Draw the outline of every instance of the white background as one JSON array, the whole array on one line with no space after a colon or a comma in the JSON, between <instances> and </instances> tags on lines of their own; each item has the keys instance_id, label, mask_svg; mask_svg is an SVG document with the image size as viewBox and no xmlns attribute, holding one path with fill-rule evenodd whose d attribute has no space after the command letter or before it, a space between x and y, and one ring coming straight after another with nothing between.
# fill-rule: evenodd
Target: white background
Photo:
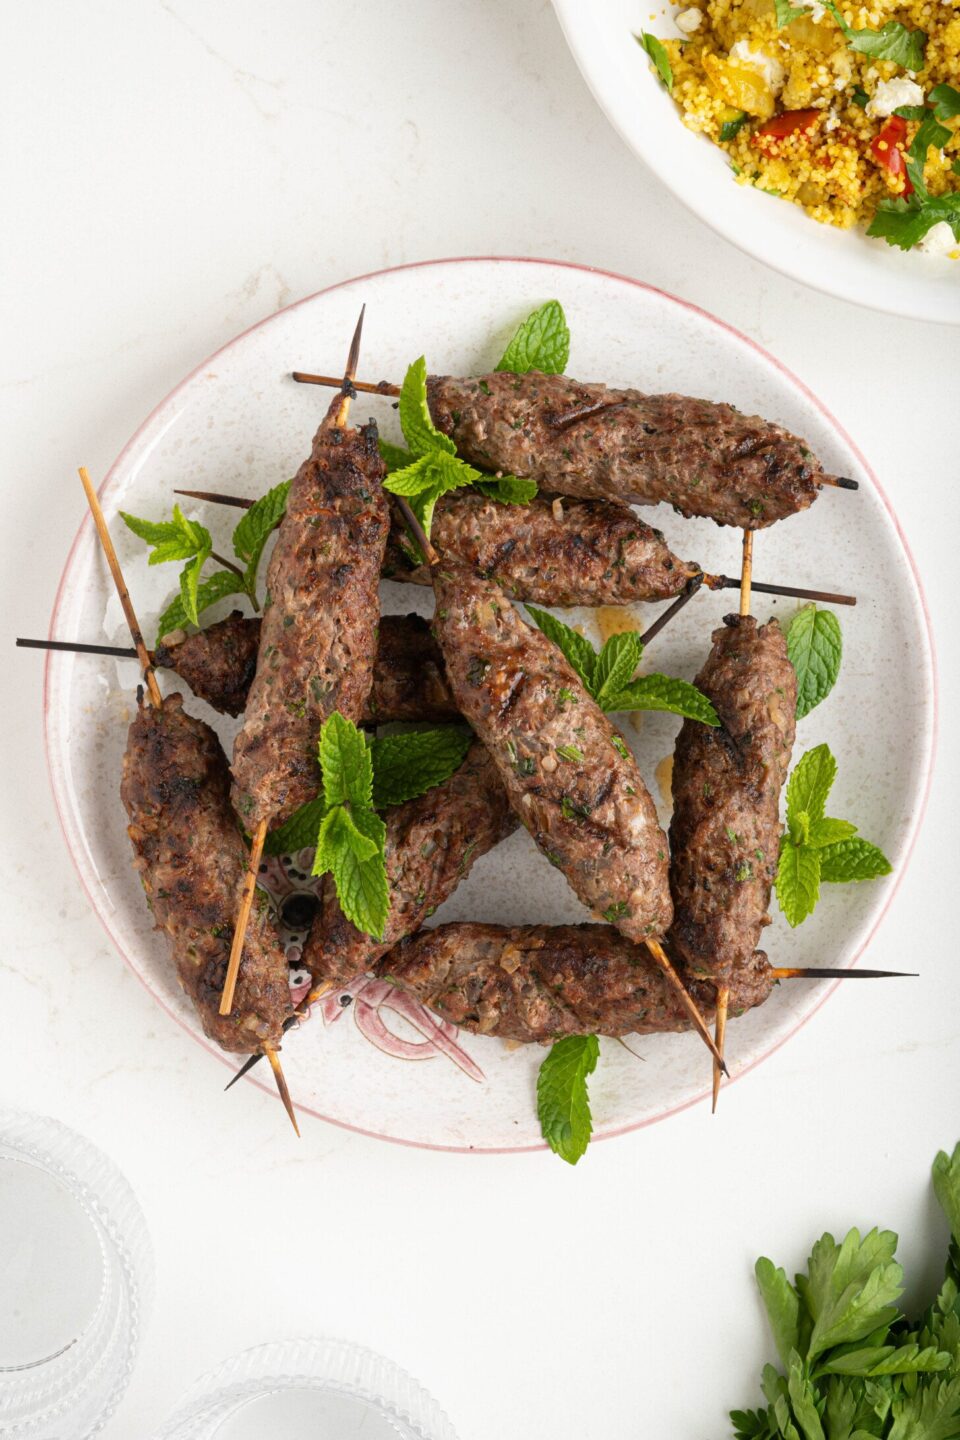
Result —
<instances>
[{"instance_id":1,"label":"white background","mask_svg":"<svg viewBox=\"0 0 960 1440\"><path fill-rule=\"evenodd\" d=\"M726 1408L757 1402L759 1365L771 1352L754 1293L751 1264L761 1251L794 1268L821 1229L882 1223L899 1230L914 1300L935 1282L946 1237L926 1180L933 1153L960 1137L957 946L952 911L957 869L956 537L958 517L957 331L885 318L805 291L740 255L680 208L625 150L589 97L544 0L382 3L54 0L8 12L1 67L0 375L4 443L2 617L7 692L3 803L5 900L0 956L0 1097L74 1124L111 1153L137 1189L157 1245L158 1299L132 1387L105 1434L112 1440L148 1433L198 1373L238 1348L291 1334L336 1333L376 1347L415 1372L444 1403L464 1440L660 1435L682 1440L727 1435ZM727 1093L716 1119L703 1107L592 1150L575 1171L546 1153L503 1158L433 1154L377 1143L309 1121L298 1145L273 1100L253 1090L222 1098L223 1069L159 1012L110 947L79 889L55 820L41 752L41 659L12 649L14 633L44 634L66 551L83 512L75 464L100 477L141 418L203 356L275 308L351 274L420 258L496 252L570 259L628 273L697 302L765 344L823 398L865 451L896 506L924 577L940 650L943 730L934 794L910 872L866 963L921 970L919 981L847 984L789 1045Z\"/></svg>"}]
</instances>

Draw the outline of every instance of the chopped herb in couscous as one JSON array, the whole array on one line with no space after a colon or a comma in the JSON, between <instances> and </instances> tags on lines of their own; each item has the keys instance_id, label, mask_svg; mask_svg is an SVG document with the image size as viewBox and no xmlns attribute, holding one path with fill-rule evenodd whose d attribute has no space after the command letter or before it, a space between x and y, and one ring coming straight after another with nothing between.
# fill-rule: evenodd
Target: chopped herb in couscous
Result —
<instances>
[{"instance_id":1,"label":"chopped herb in couscous","mask_svg":"<svg viewBox=\"0 0 960 1440\"><path fill-rule=\"evenodd\" d=\"M796 6L788 0L697 0L674 15L680 38L660 40L645 33L637 37L680 110L683 122L727 151L736 180L802 206L814 219L844 228L864 223L869 233L899 247L960 257L960 0L876 0L864 5L842 5L833 0Z\"/></svg>"}]
</instances>

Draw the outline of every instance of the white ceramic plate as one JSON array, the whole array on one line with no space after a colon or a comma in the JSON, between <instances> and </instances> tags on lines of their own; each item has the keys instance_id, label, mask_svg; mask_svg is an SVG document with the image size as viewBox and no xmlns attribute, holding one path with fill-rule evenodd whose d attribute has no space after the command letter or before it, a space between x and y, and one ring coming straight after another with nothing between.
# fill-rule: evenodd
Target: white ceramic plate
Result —
<instances>
[{"instance_id":1,"label":"white ceramic plate","mask_svg":"<svg viewBox=\"0 0 960 1440\"><path fill-rule=\"evenodd\" d=\"M787 275L834 296L875 309L923 320L960 323L960 262L901 252L878 240L868 240L861 231L843 231L815 222L795 205L776 201L752 188L735 184L723 151L684 127L674 104L649 67L647 57L632 37L643 29L663 37L680 35L672 20L676 5L642 0L552 0L569 46L600 107L633 150L697 217L747 253Z\"/></svg>"},{"instance_id":2,"label":"white ceramic plate","mask_svg":"<svg viewBox=\"0 0 960 1440\"><path fill-rule=\"evenodd\" d=\"M296 470L327 398L286 378L293 367L339 370L361 301L367 305L361 375L400 377L408 361L423 351L432 370L472 374L494 364L515 324L547 297L563 301L572 333L572 374L723 399L778 420L807 438L830 471L859 478L860 492L825 491L810 511L757 535L755 576L856 592L861 603L842 615L848 656L833 696L800 724L798 751L827 740L841 763L832 811L851 819L892 858L896 877L858 886L830 887L814 917L794 933L778 915L764 940L776 964L851 964L863 950L892 896L919 824L930 768L935 706L931 650L919 586L893 513L862 458L826 410L797 380L752 342L682 301L619 276L540 261L478 259L431 263L367 276L313 296L249 330L197 369L148 419L111 468L101 496L147 634L176 580L170 570L146 565L143 546L115 518L119 508L152 517L168 511L174 486L259 493ZM436 1031L422 1015L378 1010L382 992L373 989L344 1009L330 996L326 1014L287 1037L283 1059L294 1098L305 1110L362 1132L423 1146L493 1151L538 1147L540 1139L533 1101L539 1048L509 1051L500 1041ZM118 790L121 760L137 679L134 663L51 654L46 675L46 743L54 792L69 848L92 902L125 959L167 1011L207 1046L172 974L165 942L154 929L133 871ZM706 1093L709 1059L696 1036L668 1036L632 1041L643 1065L615 1043L606 1043L591 1090L597 1136L611 1136L665 1116ZM584 914L557 871L544 862L524 831L483 859L437 917L510 922L577 921ZM50 629L58 637L123 642L123 620L87 519L67 561ZM828 984L784 983L763 1007L731 1025L727 1048L734 1074L742 1073L787 1038L822 1003ZM731 606L731 595L701 593L648 650L649 666L692 678L709 648L709 633ZM716 571L737 572L739 534L656 510L647 514L665 527L674 549ZM657 763L671 752L678 721L650 714L625 730L651 783ZM430 592L385 584L385 610L429 609ZM360 396L356 414L375 413L391 436L397 423L388 401ZM237 515L197 506L223 547ZM790 616L795 605L758 598L756 614ZM635 623L648 625L657 609L639 605ZM274 891L303 888L289 870ZM578 615L596 634L593 613Z\"/></svg>"}]
</instances>

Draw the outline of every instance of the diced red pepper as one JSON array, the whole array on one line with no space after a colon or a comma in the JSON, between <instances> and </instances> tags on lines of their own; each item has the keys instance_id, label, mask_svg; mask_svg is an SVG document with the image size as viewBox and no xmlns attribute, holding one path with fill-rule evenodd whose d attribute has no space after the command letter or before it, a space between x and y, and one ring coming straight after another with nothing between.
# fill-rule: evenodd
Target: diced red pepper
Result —
<instances>
[{"instance_id":1,"label":"diced red pepper","mask_svg":"<svg viewBox=\"0 0 960 1440\"><path fill-rule=\"evenodd\" d=\"M907 124L905 118L895 115L888 118L878 134L870 143L870 151L877 162L895 179L903 177L903 188L898 193L905 197L909 197L913 193L914 187L909 177L904 150L907 134Z\"/></svg>"},{"instance_id":2,"label":"diced red pepper","mask_svg":"<svg viewBox=\"0 0 960 1440\"><path fill-rule=\"evenodd\" d=\"M776 153L777 142L799 133L810 134L817 128L824 112L816 109L785 111L765 122L754 133L752 140L755 146L766 153Z\"/></svg>"}]
</instances>

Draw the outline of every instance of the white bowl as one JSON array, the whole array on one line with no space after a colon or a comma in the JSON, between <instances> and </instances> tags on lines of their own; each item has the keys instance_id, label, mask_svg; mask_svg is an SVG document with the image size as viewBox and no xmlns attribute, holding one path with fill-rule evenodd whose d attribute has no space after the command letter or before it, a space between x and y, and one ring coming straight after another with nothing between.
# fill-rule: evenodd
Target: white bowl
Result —
<instances>
[{"instance_id":1,"label":"white bowl","mask_svg":"<svg viewBox=\"0 0 960 1440\"><path fill-rule=\"evenodd\" d=\"M724 152L683 125L671 98L650 69L647 56L632 37L643 29L664 37L679 35L671 19L677 7L643 0L552 0L567 42L597 102L630 147L689 209L731 243L784 274L834 296L875 309L920 320L960 324L960 262L900 251L857 230L843 231L814 221L796 205L776 200L748 186L736 185Z\"/></svg>"}]
</instances>

